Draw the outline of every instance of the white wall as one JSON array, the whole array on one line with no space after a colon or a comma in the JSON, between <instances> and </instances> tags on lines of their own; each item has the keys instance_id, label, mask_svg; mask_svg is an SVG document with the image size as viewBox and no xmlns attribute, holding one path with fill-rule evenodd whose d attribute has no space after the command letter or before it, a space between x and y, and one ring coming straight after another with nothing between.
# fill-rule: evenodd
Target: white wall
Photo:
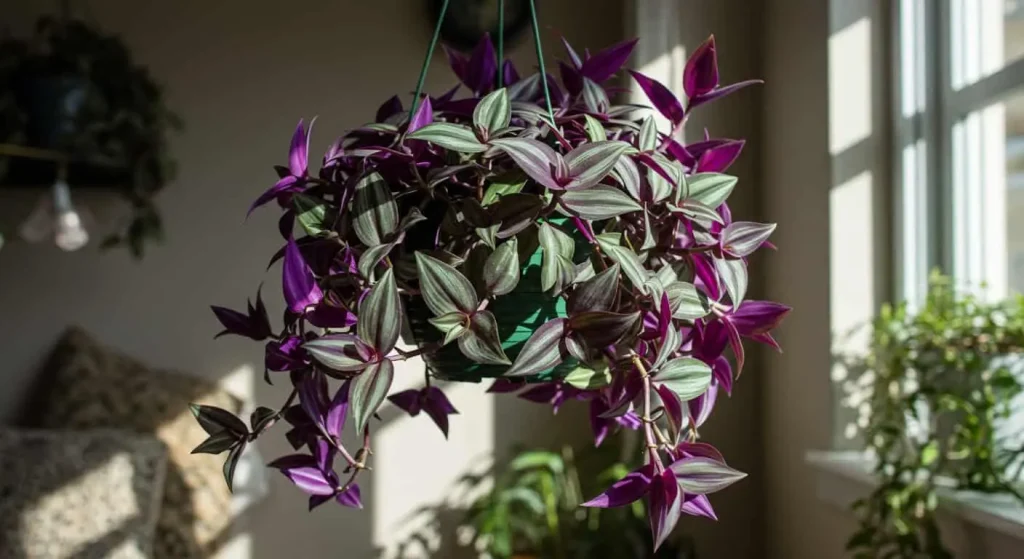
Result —
<instances>
[{"instance_id":1,"label":"white wall","mask_svg":"<svg viewBox=\"0 0 1024 559\"><path fill-rule=\"evenodd\" d=\"M261 347L238 339L212 340L218 326L208 307L211 303L240 307L263 280L273 314L279 316L279 268L265 274L267 260L280 245L274 210L260 211L244 223L245 211L252 199L275 180L271 165L285 162L290 135L300 117L320 116L314 134L313 159L344 129L371 120L378 103L395 93L411 93L431 29L421 2L409 0L290 2L93 0L84 4L104 27L121 33L136 55L167 87L169 104L181 114L188 129L173 142L181 173L159 198L169 239L138 264L121 252L98 254L94 249L66 255L51 247L9 242L0 252L0 417L10 419L36 368L61 330L69 323L81 324L102 339L153 364L217 378L247 366L260 370ZM589 430L584 417L560 414L555 429L548 409L509 398L495 399L481 395L486 385L463 387L451 394L462 415L452 419L452 443L448 446L426 419L396 419L388 425L376 456L380 465L363 486L368 510L360 512L326 506L312 514L305 513L305 500L279 476L272 476L272 495L251 516L255 558L310 557L322 554L355 558L374 556L373 546L388 538L403 515L440 494L456 472L479 463L476 450L503 450L512 441L586 440L578 435ZM556 31L566 34L576 45L604 46L622 38L619 0L573 0L541 3L541 16L550 53L558 51ZM22 29L40 8L50 8L51 2L5 2L0 19ZM0 191L0 225L7 229L24 209L25 197ZM432 65L427 87L435 93L455 82L439 55ZM514 53L523 70L534 64L529 40ZM259 387L258 398L272 403L283 397L281 390ZM269 457L284 451L284 443L276 438L261 447Z\"/></svg>"}]
</instances>

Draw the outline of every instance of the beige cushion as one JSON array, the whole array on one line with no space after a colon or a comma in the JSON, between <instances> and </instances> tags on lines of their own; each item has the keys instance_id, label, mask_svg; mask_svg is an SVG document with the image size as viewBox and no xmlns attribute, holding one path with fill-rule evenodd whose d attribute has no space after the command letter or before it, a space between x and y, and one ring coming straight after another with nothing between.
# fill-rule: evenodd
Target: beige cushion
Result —
<instances>
[{"instance_id":1,"label":"beige cushion","mask_svg":"<svg viewBox=\"0 0 1024 559\"><path fill-rule=\"evenodd\" d=\"M207 437L187 408L190 401L215 406L237 413L242 403L210 381L178 373L154 370L139 361L102 345L81 329L73 328L67 331L57 345L42 375L46 387L44 395L37 402L39 425L52 428L75 428L118 427L155 435L167 446L169 457L166 485L156 533L153 556L157 559L178 559L209 556L226 537L231 521L231 496L223 479L222 466L226 455L190 455L191 450Z\"/></svg>"},{"instance_id":2,"label":"beige cushion","mask_svg":"<svg viewBox=\"0 0 1024 559\"><path fill-rule=\"evenodd\" d=\"M160 508L167 456L164 446L155 438L118 430L60 431L0 429L0 558L89 559L93 558L144 559L152 556L151 548Z\"/></svg>"}]
</instances>

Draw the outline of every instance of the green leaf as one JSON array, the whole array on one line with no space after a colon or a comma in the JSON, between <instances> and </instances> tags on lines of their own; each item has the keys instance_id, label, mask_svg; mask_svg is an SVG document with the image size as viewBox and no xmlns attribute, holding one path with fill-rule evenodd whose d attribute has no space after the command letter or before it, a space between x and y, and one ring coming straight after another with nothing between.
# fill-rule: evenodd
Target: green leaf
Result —
<instances>
[{"instance_id":1,"label":"green leaf","mask_svg":"<svg viewBox=\"0 0 1024 559\"><path fill-rule=\"evenodd\" d=\"M632 147L624 142L611 140L602 142L586 143L570 151L565 157L565 162L569 167L569 175L573 178L566 187L568 190L583 189L596 185L610 173L618 161Z\"/></svg>"},{"instance_id":2,"label":"green leaf","mask_svg":"<svg viewBox=\"0 0 1024 559\"><path fill-rule=\"evenodd\" d=\"M349 398L356 429L356 433L362 434L370 419L384 401L392 384L394 373L394 364L388 359L384 359L370 365L361 373L352 380Z\"/></svg>"},{"instance_id":3,"label":"green leaf","mask_svg":"<svg viewBox=\"0 0 1024 559\"><path fill-rule=\"evenodd\" d=\"M620 157L613 169L613 173L615 177L629 194L638 202L643 200L641 181L638 167L631 157Z\"/></svg>"},{"instance_id":4,"label":"green leaf","mask_svg":"<svg viewBox=\"0 0 1024 559\"><path fill-rule=\"evenodd\" d=\"M737 221L730 224L723 229L721 237L721 243L724 250L738 257L745 257L757 250L766 241L776 228L776 224L772 223L767 224L741 221Z\"/></svg>"},{"instance_id":5,"label":"green leaf","mask_svg":"<svg viewBox=\"0 0 1024 559\"><path fill-rule=\"evenodd\" d=\"M375 268L390 252L397 244L393 242L380 245L368 247L360 256L358 262L358 268L359 272L364 278L371 279Z\"/></svg>"},{"instance_id":6,"label":"green leaf","mask_svg":"<svg viewBox=\"0 0 1024 559\"><path fill-rule=\"evenodd\" d=\"M210 435L206 440L191 451L191 454L219 454L232 448L245 436L225 430Z\"/></svg>"},{"instance_id":7,"label":"green leaf","mask_svg":"<svg viewBox=\"0 0 1024 559\"><path fill-rule=\"evenodd\" d=\"M596 364L580 365L568 373L563 380L567 384L581 390L596 390L608 386L611 382L611 375L607 361L602 360Z\"/></svg>"},{"instance_id":8,"label":"green leaf","mask_svg":"<svg viewBox=\"0 0 1024 559\"><path fill-rule=\"evenodd\" d=\"M673 314L674 319L695 320L707 316L710 312L710 302L705 294L698 290L692 283L676 281L670 284L666 288Z\"/></svg>"},{"instance_id":9,"label":"green leaf","mask_svg":"<svg viewBox=\"0 0 1024 559\"><path fill-rule=\"evenodd\" d=\"M585 122L585 132L590 142L606 141L608 139L604 126L595 118L588 114L584 114Z\"/></svg>"},{"instance_id":10,"label":"green leaf","mask_svg":"<svg viewBox=\"0 0 1024 559\"><path fill-rule=\"evenodd\" d=\"M587 311L609 311L615 303L618 293L620 268L618 264L613 265L590 279L577 285L568 298L567 307L572 314Z\"/></svg>"},{"instance_id":11,"label":"green leaf","mask_svg":"<svg viewBox=\"0 0 1024 559\"><path fill-rule=\"evenodd\" d=\"M513 291L518 284L522 271L520 266L518 252L518 240L514 237L501 245L486 259L483 270L483 281L488 294L500 296Z\"/></svg>"},{"instance_id":12,"label":"green leaf","mask_svg":"<svg viewBox=\"0 0 1024 559\"><path fill-rule=\"evenodd\" d=\"M382 356L394 349L400 334L402 325L402 307L392 269L389 268L372 288L360 305L358 314L359 318L356 327L358 337L365 342L372 344Z\"/></svg>"},{"instance_id":13,"label":"green leaf","mask_svg":"<svg viewBox=\"0 0 1024 559\"><path fill-rule=\"evenodd\" d=\"M557 228L542 222L539 227L539 242L543 249L541 277L541 286L544 291L559 293L572 283L575 272L575 266L571 259L574 253L575 245L571 237Z\"/></svg>"},{"instance_id":14,"label":"green leaf","mask_svg":"<svg viewBox=\"0 0 1024 559\"><path fill-rule=\"evenodd\" d=\"M531 194L514 193L502 196L499 200L490 206L492 219L501 224L497 237L503 239L513 236L535 223L540 212L546 204L543 198L537 195Z\"/></svg>"},{"instance_id":15,"label":"green leaf","mask_svg":"<svg viewBox=\"0 0 1024 559\"><path fill-rule=\"evenodd\" d=\"M724 220L718 212L706 205L693 199L687 199L682 201L681 206L668 205L669 210L674 213L679 213L708 229L712 223L724 223Z\"/></svg>"},{"instance_id":16,"label":"green leaf","mask_svg":"<svg viewBox=\"0 0 1024 559\"><path fill-rule=\"evenodd\" d=\"M540 515L544 513L545 508L544 503L540 495L535 491L527 487L513 487L502 492L501 499L507 503L519 503L526 507L530 512L536 515Z\"/></svg>"},{"instance_id":17,"label":"green leaf","mask_svg":"<svg viewBox=\"0 0 1024 559\"><path fill-rule=\"evenodd\" d=\"M511 115L511 105L506 88L501 88L483 97L477 105L473 114L473 124L484 133L484 137L488 137L509 126Z\"/></svg>"},{"instance_id":18,"label":"green leaf","mask_svg":"<svg viewBox=\"0 0 1024 559\"><path fill-rule=\"evenodd\" d=\"M247 445L247 441L243 438L238 445L232 448L223 466L223 472L229 491L233 493L233 478L237 464Z\"/></svg>"},{"instance_id":19,"label":"green leaf","mask_svg":"<svg viewBox=\"0 0 1024 559\"><path fill-rule=\"evenodd\" d=\"M481 227L475 228L475 232L480 239L490 248L494 250L497 243L497 234L500 228L501 224L499 223L486 227Z\"/></svg>"},{"instance_id":20,"label":"green leaf","mask_svg":"<svg viewBox=\"0 0 1024 559\"><path fill-rule=\"evenodd\" d=\"M681 489L688 494L705 495L719 491L746 477L745 473L740 472L717 460L702 456L695 456L677 461L670 466Z\"/></svg>"},{"instance_id":21,"label":"green leaf","mask_svg":"<svg viewBox=\"0 0 1024 559\"><path fill-rule=\"evenodd\" d=\"M552 368L562 362L565 357L562 339L565 333L566 320L561 318L548 321L536 330L524 345L511 368L502 376L530 376Z\"/></svg>"},{"instance_id":22,"label":"green leaf","mask_svg":"<svg viewBox=\"0 0 1024 559\"><path fill-rule=\"evenodd\" d=\"M307 234L311 236L321 236L330 230L329 224L325 224L327 212L327 206L322 200L302 193L296 193L292 199L296 214L296 218L300 225Z\"/></svg>"},{"instance_id":23,"label":"green leaf","mask_svg":"<svg viewBox=\"0 0 1024 559\"><path fill-rule=\"evenodd\" d=\"M352 334L329 334L305 343L302 346L317 362L331 370L346 372L359 371L366 367L366 361L362 356L368 353L365 344Z\"/></svg>"},{"instance_id":24,"label":"green leaf","mask_svg":"<svg viewBox=\"0 0 1024 559\"><path fill-rule=\"evenodd\" d=\"M488 148L478 140L473 130L467 126L444 122L440 122L427 125L407 135L406 139L426 141L435 144L448 150L463 153L481 153Z\"/></svg>"},{"instance_id":25,"label":"green leaf","mask_svg":"<svg viewBox=\"0 0 1024 559\"><path fill-rule=\"evenodd\" d=\"M939 457L939 449L937 441L933 440L923 447L920 455L921 465L925 467L931 466Z\"/></svg>"},{"instance_id":26,"label":"green leaf","mask_svg":"<svg viewBox=\"0 0 1024 559\"><path fill-rule=\"evenodd\" d=\"M453 312L460 311L467 314L473 313L479 304L479 300L471 283L466 277L453 267L433 257L417 251L415 255L421 290L423 294L424 301L434 314L438 316Z\"/></svg>"},{"instance_id":27,"label":"green leaf","mask_svg":"<svg viewBox=\"0 0 1024 559\"><path fill-rule=\"evenodd\" d=\"M508 365L512 363L505 354L502 348L496 319L490 311L484 310L472 314L470 325L467 333L458 339L459 349L467 358L479 363L495 365Z\"/></svg>"},{"instance_id":28,"label":"green leaf","mask_svg":"<svg viewBox=\"0 0 1024 559\"><path fill-rule=\"evenodd\" d=\"M712 372L710 366L700 360L689 357L680 357L667 362L653 377L654 381L666 386L676 394L683 403L701 395L709 388L712 378Z\"/></svg>"},{"instance_id":29,"label":"green leaf","mask_svg":"<svg viewBox=\"0 0 1024 559\"><path fill-rule=\"evenodd\" d=\"M638 144L637 146L640 151L647 152L653 151L658 146L658 133L655 120L652 116L647 116L642 122L639 135L637 140Z\"/></svg>"},{"instance_id":30,"label":"green leaf","mask_svg":"<svg viewBox=\"0 0 1024 559\"><path fill-rule=\"evenodd\" d=\"M486 190L481 204L486 207L499 200L502 196L520 193L527 181L517 174L514 179L508 176L500 177L498 181L490 183Z\"/></svg>"},{"instance_id":31,"label":"green leaf","mask_svg":"<svg viewBox=\"0 0 1024 559\"><path fill-rule=\"evenodd\" d=\"M561 474L564 470L564 464L560 455L553 452L537 450L539 451L527 451L515 457L509 465L510 469L514 471L521 471L540 468L548 470L556 474Z\"/></svg>"},{"instance_id":32,"label":"green leaf","mask_svg":"<svg viewBox=\"0 0 1024 559\"><path fill-rule=\"evenodd\" d=\"M735 176L716 173L698 173L687 178L688 198L696 201L716 210L726 200L733 190L738 180Z\"/></svg>"},{"instance_id":33,"label":"green leaf","mask_svg":"<svg viewBox=\"0 0 1024 559\"><path fill-rule=\"evenodd\" d=\"M352 225L360 241L369 246L377 246L385 243L388 236L395 232L399 224L398 209L389 186L378 173L374 172L364 177L357 183L353 203L354 218Z\"/></svg>"},{"instance_id":34,"label":"green leaf","mask_svg":"<svg viewBox=\"0 0 1024 559\"><path fill-rule=\"evenodd\" d=\"M588 311L573 315L569 318L568 329L581 335L591 347L603 347L617 342L634 328L640 315L639 311L631 313L618 313L606 311Z\"/></svg>"},{"instance_id":35,"label":"green leaf","mask_svg":"<svg viewBox=\"0 0 1024 559\"><path fill-rule=\"evenodd\" d=\"M632 251L625 247L618 245L618 240L612 241L611 238L602 234L597 236L597 240L600 247L604 254L621 267L624 274L636 288L646 293L648 289L646 285L648 273L641 262L639 256Z\"/></svg>"},{"instance_id":36,"label":"green leaf","mask_svg":"<svg viewBox=\"0 0 1024 559\"><path fill-rule=\"evenodd\" d=\"M748 284L748 275L746 265L743 260L715 259L715 266L719 276L723 282L734 307L739 307L745 296Z\"/></svg>"},{"instance_id":37,"label":"green leaf","mask_svg":"<svg viewBox=\"0 0 1024 559\"><path fill-rule=\"evenodd\" d=\"M590 188L566 191L560 199L562 205L571 213L584 219L591 220L601 220L608 219L628 213L643 210L641 205L624 192L615 187L606 185L598 185Z\"/></svg>"},{"instance_id":38,"label":"green leaf","mask_svg":"<svg viewBox=\"0 0 1024 559\"><path fill-rule=\"evenodd\" d=\"M244 422L228 411L217 407L197 404L189 404L190 410L206 433L212 435L225 430L238 434L247 434L248 431Z\"/></svg>"},{"instance_id":39,"label":"green leaf","mask_svg":"<svg viewBox=\"0 0 1024 559\"><path fill-rule=\"evenodd\" d=\"M652 370L656 370L666 363L673 353L678 350L682 342L682 335L677 328L673 327L668 329L663 340L661 340L655 360L652 364Z\"/></svg>"},{"instance_id":40,"label":"green leaf","mask_svg":"<svg viewBox=\"0 0 1024 559\"><path fill-rule=\"evenodd\" d=\"M443 345L446 345L466 334L469 330L469 316L461 312L454 312L428 319L431 324L445 334Z\"/></svg>"},{"instance_id":41,"label":"green leaf","mask_svg":"<svg viewBox=\"0 0 1024 559\"><path fill-rule=\"evenodd\" d=\"M657 203L669 197L677 187L659 173L650 169L647 175L651 187L653 202ZM683 180L683 174L678 165L659 153L653 153L651 156L660 167L673 177L676 185L680 185Z\"/></svg>"}]
</instances>

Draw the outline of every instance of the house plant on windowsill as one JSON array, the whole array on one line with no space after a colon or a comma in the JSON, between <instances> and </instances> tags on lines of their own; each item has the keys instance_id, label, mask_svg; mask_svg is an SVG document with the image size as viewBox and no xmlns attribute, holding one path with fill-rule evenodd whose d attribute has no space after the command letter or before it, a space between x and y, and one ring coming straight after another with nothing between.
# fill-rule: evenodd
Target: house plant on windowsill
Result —
<instances>
[{"instance_id":1,"label":"house plant on windowsill","mask_svg":"<svg viewBox=\"0 0 1024 559\"><path fill-rule=\"evenodd\" d=\"M871 494L852 505L861 522L846 546L858 558L893 557L953 558L942 538L936 516L939 488L1009 495L1024 504L1019 482L1024 462L1024 437L1018 430L1001 427L1013 409L1014 399L1021 395L1020 358L1024 348L1024 298L1018 296L1009 301L986 303L953 288L950 278L933 273L924 304L914 311L905 304L884 307L873 325L870 350L866 356L842 358L847 369L857 375L847 383L846 404L863 410L859 419L864 441L874 462L873 473L879 482Z\"/></svg>"},{"instance_id":2,"label":"house plant on windowsill","mask_svg":"<svg viewBox=\"0 0 1024 559\"><path fill-rule=\"evenodd\" d=\"M556 403L568 397L589 401L598 438L616 424L643 429L645 462L584 506L620 506L647 496L655 549L664 541L682 513L713 516L707 495L742 478L711 445L697 441L697 431L719 391L729 392L743 365L742 336L775 346L770 331L790 309L776 303L747 300L746 257L765 244L775 225L733 221L725 201L738 181L721 173L737 157L743 142L710 139L684 146L675 139L689 111L753 82L720 87L713 38L695 51L685 70L686 105L652 79L634 72L633 77L674 129L661 135L643 107L612 105L606 85L627 61L635 40L582 56L566 44L569 61L560 64L561 81L545 73L535 12L532 20L541 72L523 79L486 37L470 57L448 53L461 84L437 97L415 95L407 112L397 96L380 106L375 121L345 134L328 148L318 172L311 170L308 156L309 130L300 123L293 136L288 166L278 167L279 181L256 200L250 211L275 201L284 210L279 225L286 244L272 260L283 259L284 329L274 333L259 295L245 313L215 307L226 332L266 341L267 376L288 376L295 389L281 408L259 408L247 424L219 410L196 407L193 411L211 435L196 451L229 453L225 469L228 479L240 450L281 417L292 426L287 436L297 452L271 463L309 496L311 508L332 499L353 507L361 505L358 477L370 462L374 412L388 399L411 414L426 413L447 433L452 406L432 378L468 381L499 377L492 390L507 391L540 382L527 391ZM390 394L395 363L421 356L426 364L425 388ZM340 442L347 415L362 445L352 453ZM396 347L402 326L410 326L419 347L407 351ZM333 468L337 455L344 461L343 477ZM735 356L735 370L723 354L729 347ZM295 239L296 223L305 236Z\"/></svg>"}]
</instances>

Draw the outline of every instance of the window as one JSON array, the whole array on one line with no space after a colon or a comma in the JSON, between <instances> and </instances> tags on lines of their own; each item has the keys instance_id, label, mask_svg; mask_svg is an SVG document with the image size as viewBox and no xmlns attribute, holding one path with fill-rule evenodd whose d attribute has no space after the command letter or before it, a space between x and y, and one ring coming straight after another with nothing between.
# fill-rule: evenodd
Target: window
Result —
<instances>
[{"instance_id":1,"label":"window","mask_svg":"<svg viewBox=\"0 0 1024 559\"><path fill-rule=\"evenodd\" d=\"M929 268L938 267L953 275L960 285L975 288L986 285L982 293L988 298L1002 298L1013 292L1024 292L1024 0L901 0L893 3L894 58L893 103L894 128L893 181L899 188L893 202L896 209L894 266L896 295L912 302L922 297Z\"/></svg>"}]
</instances>

